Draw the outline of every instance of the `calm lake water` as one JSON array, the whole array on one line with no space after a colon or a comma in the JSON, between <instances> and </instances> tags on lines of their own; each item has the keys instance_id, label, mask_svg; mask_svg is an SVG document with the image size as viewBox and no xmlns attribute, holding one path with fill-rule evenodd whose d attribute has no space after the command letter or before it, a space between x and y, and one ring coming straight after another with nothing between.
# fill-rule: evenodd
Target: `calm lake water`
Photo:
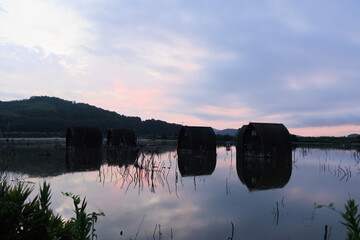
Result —
<instances>
[{"instance_id":1,"label":"calm lake water","mask_svg":"<svg viewBox=\"0 0 360 240\"><path fill-rule=\"evenodd\" d=\"M91 152L79 162L77 154L67 154L63 146L58 143L52 144L24 144L13 147L2 145L0 152L1 164L9 178L21 178L35 185L37 194L39 184L45 180L51 184L52 194L51 206L56 212L67 218L73 217L73 207L71 199L61 194L61 192L71 192L87 198L89 211L102 210L106 216L100 217L96 225L97 239L166 239L228 239L232 234L232 225L234 228L233 239L324 239L324 227L328 224L330 239L345 239L346 229L339 223L341 216L334 211L324 208L314 211L314 203L323 204L334 203L337 210L344 210L344 203L351 197L360 203L360 165L360 153L355 150L300 148L293 150L291 163L286 172L270 171L275 167L269 163L260 166L251 164L244 169L239 170L240 162L236 160L236 148L217 147L215 155L204 159L193 157L178 159L176 145L159 145L159 154L151 154L147 149L138 155L127 155L111 154L104 149L100 152Z\"/></svg>"}]
</instances>

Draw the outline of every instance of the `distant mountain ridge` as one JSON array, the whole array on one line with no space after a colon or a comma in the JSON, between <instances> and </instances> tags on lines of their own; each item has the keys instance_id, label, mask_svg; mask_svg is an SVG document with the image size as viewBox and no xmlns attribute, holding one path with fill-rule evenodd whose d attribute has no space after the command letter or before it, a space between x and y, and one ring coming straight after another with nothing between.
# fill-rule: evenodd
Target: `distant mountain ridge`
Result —
<instances>
[{"instance_id":1,"label":"distant mountain ridge","mask_svg":"<svg viewBox=\"0 0 360 240\"><path fill-rule=\"evenodd\" d=\"M105 134L109 128L126 128L135 129L138 135L177 136L182 125L176 124L154 119L142 121L140 117L130 117L119 114L115 112L106 110L84 103L77 103L61 99L56 97L40 96L34 96L29 99L4 102L0 100L0 133L4 134L12 132L40 132L45 133L54 132L65 133L68 126L99 126Z\"/></svg>"},{"instance_id":2,"label":"distant mountain ridge","mask_svg":"<svg viewBox=\"0 0 360 240\"><path fill-rule=\"evenodd\" d=\"M238 129L232 129L230 128L222 130L215 129L213 128L214 131L216 135L224 135L235 136L237 132Z\"/></svg>"}]
</instances>

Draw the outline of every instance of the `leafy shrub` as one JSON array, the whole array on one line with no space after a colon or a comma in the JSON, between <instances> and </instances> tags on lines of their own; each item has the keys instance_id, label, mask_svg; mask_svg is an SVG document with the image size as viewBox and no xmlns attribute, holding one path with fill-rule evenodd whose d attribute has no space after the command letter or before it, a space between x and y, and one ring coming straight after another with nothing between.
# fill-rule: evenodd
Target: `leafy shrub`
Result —
<instances>
[{"instance_id":1,"label":"leafy shrub","mask_svg":"<svg viewBox=\"0 0 360 240\"><path fill-rule=\"evenodd\" d=\"M345 212L342 212L341 215L344 220L340 223L347 227L347 238L345 239L352 240L359 240L360 238L360 215L358 212L358 206L353 199L349 199L345 205Z\"/></svg>"},{"instance_id":2,"label":"leafy shrub","mask_svg":"<svg viewBox=\"0 0 360 240\"><path fill-rule=\"evenodd\" d=\"M50 185L44 182L40 189L40 193L31 201L25 202L35 188L19 181L13 184L9 184L6 179L2 179L0 186L0 239L76 239L92 239L96 237L94 225L98 216L105 216L101 211L100 213L94 212L86 215L85 209L87 204L85 197L80 206L81 198L70 193L65 193L66 196L70 196L74 200L74 204L76 216L65 222L60 215L55 215L49 207L51 203L50 201L51 197Z\"/></svg>"},{"instance_id":3,"label":"leafy shrub","mask_svg":"<svg viewBox=\"0 0 360 240\"><path fill-rule=\"evenodd\" d=\"M319 205L315 203L314 204L314 210L311 219L313 219L315 215L315 210L318 209L325 207L336 212L340 214L343 220L339 222L347 228L347 236L346 240L360 240L360 213L358 213L358 204L355 204L355 200L350 198L346 203L344 207L345 207L345 212L338 211L335 207L333 202L328 205Z\"/></svg>"}]
</instances>

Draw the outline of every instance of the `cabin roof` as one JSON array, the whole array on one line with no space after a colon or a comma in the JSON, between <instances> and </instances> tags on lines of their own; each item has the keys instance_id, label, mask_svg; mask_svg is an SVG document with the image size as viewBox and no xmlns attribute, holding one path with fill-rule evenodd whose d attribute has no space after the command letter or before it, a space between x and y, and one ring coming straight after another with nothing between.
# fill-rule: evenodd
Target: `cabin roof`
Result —
<instances>
[{"instance_id":1,"label":"cabin roof","mask_svg":"<svg viewBox=\"0 0 360 240\"><path fill-rule=\"evenodd\" d=\"M277 147L279 152L285 153L291 151L291 142L290 135L286 127L281 123L263 123L251 122L247 125L243 125L238 131L237 140L237 147L239 152L242 152L242 148L243 144L247 142L247 139L245 139L245 132L250 129L255 129L259 136L263 145L264 152L270 152L272 147L275 146Z\"/></svg>"}]
</instances>

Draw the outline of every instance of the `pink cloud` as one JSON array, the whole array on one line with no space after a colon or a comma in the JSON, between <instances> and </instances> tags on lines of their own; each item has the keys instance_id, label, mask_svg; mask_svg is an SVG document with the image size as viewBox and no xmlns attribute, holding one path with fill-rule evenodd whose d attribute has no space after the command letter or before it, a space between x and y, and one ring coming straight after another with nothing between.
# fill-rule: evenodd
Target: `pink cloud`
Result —
<instances>
[{"instance_id":1,"label":"pink cloud","mask_svg":"<svg viewBox=\"0 0 360 240\"><path fill-rule=\"evenodd\" d=\"M346 136L353 133L360 133L360 125L344 125L342 126L338 126L330 127L326 126L322 127L317 127L297 128L289 128L289 131L293 134L304 136Z\"/></svg>"}]
</instances>

